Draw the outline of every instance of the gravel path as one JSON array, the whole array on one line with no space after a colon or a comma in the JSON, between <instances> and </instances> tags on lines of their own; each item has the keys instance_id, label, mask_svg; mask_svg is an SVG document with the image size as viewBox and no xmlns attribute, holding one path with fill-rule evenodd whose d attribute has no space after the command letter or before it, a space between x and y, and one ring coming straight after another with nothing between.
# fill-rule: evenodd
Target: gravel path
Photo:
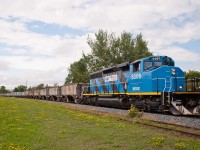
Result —
<instances>
[{"instance_id":1,"label":"gravel path","mask_svg":"<svg viewBox=\"0 0 200 150\"><path fill-rule=\"evenodd\" d=\"M200 115L199 117L195 117L189 116L191 117L183 116L176 116L160 114L152 113L148 113L144 112L142 118L143 119L156 121L164 123L168 123L172 124L181 125L188 127L190 127L200 129ZM70 103L59 102L59 104L72 106L75 107L80 108L85 110L101 112L101 113L118 114L116 115L128 116L128 111L123 109L110 108L104 107L100 107L87 105L83 105ZM44 101L46 102L50 102L54 103L51 101Z\"/></svg>"}]
</instances>

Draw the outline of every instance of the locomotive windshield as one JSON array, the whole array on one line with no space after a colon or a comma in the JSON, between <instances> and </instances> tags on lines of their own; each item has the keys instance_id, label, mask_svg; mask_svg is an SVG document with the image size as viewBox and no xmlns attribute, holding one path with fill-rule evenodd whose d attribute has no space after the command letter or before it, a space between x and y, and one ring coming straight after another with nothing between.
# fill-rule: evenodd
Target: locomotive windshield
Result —
<instances>
[{"instance_id":1,"label":"locomotive windshield","mask_svg":"<svg viewBox=\"0 0 200 150\"><path fill-rule=\"evenodd\" d=\"M161 66L162 66L162 62L161 62L155 61L157 62L144 62L144 70L147 70L151 68L157 68Z\"/></svg>"},{"instance_id":2,"label":"locomotive windshield","mask_svg":"<svg viewBox=\"0 0 200 150\"><path fill-rule=\"evenodd\" d=\"M144 70L150 70L155 69L161 66L165 65L170 66L174 66L174 62L170 57L164 56L154 56L152 57L151 57L144 59Z\"/></svg>"},{"instance_id":3,"label":"locomotive windshield","mask_svg":"<svg viewBox=\"0 0 200 150\"><path fill-rule=\"evenodd\" d=\"M151 68L153 64L152 62L144 62L144 68L145 70Z\"/></svg>"},{"instance_id":4,"label":"locomotive windshield","mask_svg":"<svg viewBox=\"0 0 200 150\"><path fill-rule=\"evenodd\" d=\"M157 67L158 67L162 66L162 62L154 62L154 66Z\"/></svg>"}]
</instances>

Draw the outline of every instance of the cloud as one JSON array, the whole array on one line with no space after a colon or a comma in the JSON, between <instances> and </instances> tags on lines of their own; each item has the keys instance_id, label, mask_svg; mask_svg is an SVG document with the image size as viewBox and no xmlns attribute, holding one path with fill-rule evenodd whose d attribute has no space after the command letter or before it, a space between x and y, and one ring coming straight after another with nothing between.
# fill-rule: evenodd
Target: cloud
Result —
<instances>
[{"instance_id":1,"label":"cloud","mask_svg":"<svg viewBox=\"0 0 200 150\"><path fill-rule=\"evenodd\" d=\"M159 27L146 28L146 29L141 30L144 35L146 36L148 41L149 41L149 45L152 50L152 51L156 51L163 47L168 46L176 42L181 43L189 42L189 41L193 40L200 39L200 35L198 34L200 31L200 21L195 21L197 22L188 22L183 25L184 26L178 27L175 25L168 22L165 22L161 23Z\"/></svg>"},{"instance_id":2,"label":"cloud","mask_svg":"<svg viewBox=\"0 0 200 150\"><path fill-rule=\"evenodd\" d=\"M189 62L187 61L194 62L199 62L200 60L200 54L195 53L185 49L179 47L173 46L171 47L169 47L162 50L160 50L160 54L162 55L166 55L171 57L175 59L176 61L185 62Z\"/></svg>"},{"instance_id":3,"label":"cloud","mask_svg":"<svg viewBox=\"0 0 200 150\"><path fill-rule=\"evenodd\" d=\"M81 57L83 50L86 54L90 49L86 42L87 35L79 36L73 36L67 35L63 36L55 35L46 35L32 32L27 29L25 22L21 22L21 20L10 21L4 20L0 20L0 27L2 30L0 36L0 42L7 46L1 46L4 47L0 49L0 51L3 55L0 56L0 64L1 76L0 85L6 85L11 88L15 86L20 83L24 85L25 79L28 79L30 84L35 85L42 83L47 84L59 83L60 85L64 83L64 80L67 74L67 69L71 63L77 60ZM15 71L9 71L13 69Z\"/></svg>"},{"instance_id":4,"label":"cloud","mask_svg":"<svg viewBox=\"0 0 200 150\"><path fill-rule=\"evenodd\" d=\"M123 1L119 0L111 1L102 0L98 1L80 0L69 1L61 0L55 2L54 0L46 1L33 0L31 3L25 0L16 0L14 4L9 0L3 3L0 7L1 17L10 16L17 16L32 20L39 20L43 22L49 23L53 23L73 28L86 29L90 30L95 31L100 28L111 29L119 31L126 29L136 29L158 23L161 20L167 20L178 16L184 13L189 13L193 12L198 9L200 4L196 1L182 0L177 0L175 1L171 0L163 2L164 1L144 0L127 0Z\"/></svg>"},{"instance_id":5,"label":"cloud","mask_svg":"<svg viewBox=\"0 0 200 150\"><path fill-rule=\"evenodd\" d=\"M2 71L6 71L10 69L10 65L9 62L5 61L7 60L1 59L0 60L0 72L1 70L0 75Z\"/></svg>"},{"instance_id":6,"label":"cloud","mask_svg":"<svg viewBox=\"0 0 200 150\"><path fill-rule=\"evenodd\" d=\"M178 67L179 67L185 71L194 70L198 70L199 72L200 68L199 64L200 60L200 53L196 53L186 49L174 46L170 46L166 48L159 51L160 53L158 54L162 55L166 55L169 56L175 61L175 65Z\"/></svg>"},{"instance_id":7,"label":"cloud","mask_svg":"<svg viewBox=\"0 0 200 150\"><path fill-rule=\"evenodd\" d=\"M90 50L88 44L87 46L86 39L87 35L79 36L81 37L61 36L51 36L35 33L28 31L25 27L25 25L20 22L16 21L14 22L14 26L12 26L13 22L8 22L0 20L0 27L2 30L0 37L0 43L4 43L7 45L15 46L26 47L26 49L6 48L4 48L4 51L11 52L13 56L8 56L3 58L7 60L8 61L12 61L15 66L24 67L28 67L22 62L28 62L26 63L30 65L29 67L34 69L37 68L39 69L50 68L46 66L51 62L51 67L55 65L54 64L59 66L57 62L59 61L61 64L65 64L69 64L73 62L73 60L78 60L81 56L81 52L83 51L87 52ZM15 54L21 54L25 53L29 55L26 56L15 56ZM65 60L69 61L67 63L63 60ZM43 61L43 63L39 65L38 64ZM46 59L45 56L49 56ZM43 66L43 64L47 64Z\"/></svg>"}]
</instances>

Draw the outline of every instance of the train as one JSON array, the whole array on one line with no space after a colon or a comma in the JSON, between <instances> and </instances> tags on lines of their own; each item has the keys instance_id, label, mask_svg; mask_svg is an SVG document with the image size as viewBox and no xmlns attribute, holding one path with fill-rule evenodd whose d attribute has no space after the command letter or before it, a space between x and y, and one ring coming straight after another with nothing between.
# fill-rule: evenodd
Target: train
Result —
<instances>
[{"instance_id":1,"label":"train","mask_svg":"<svg viewBox=\"0 0 200 150\"><path fill-rule=\"evenodd\" d=\"M1 96L11 96L55 101L70 102L82 104L111 107L128 108L133 105L140 110L151 112L168 113L175 115L200 115L200 78L186 79L184 72L180 68L175 66L175 62L171 57L165 56L151 56L134 61L130 61L97 71L90 74L90 79L89 83L80 83L63 85L63 86L50 87L42 89L38 89L22 92L13 92L5 94L1 94Z\"/></svg>"}]
</instances>

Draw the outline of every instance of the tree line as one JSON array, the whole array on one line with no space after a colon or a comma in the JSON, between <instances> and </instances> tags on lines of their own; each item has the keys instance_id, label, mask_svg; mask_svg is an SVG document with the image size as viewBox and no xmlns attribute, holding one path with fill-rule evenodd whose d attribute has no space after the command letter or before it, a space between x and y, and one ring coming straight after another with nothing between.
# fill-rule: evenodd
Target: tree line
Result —
<instances>
[{"instance_id":1,"label":"tree line","mask_svg":"<svg viewBox=\"0 0 200 150\"><path fill-rule=\"evenodd\" d=\"M20 85L16 87L12 90L5 89L7 88L5 86L1 86L0 89L0 93L4 93L15 92L23 92L29 90L27 91L35 89L40 89L49 87L51 86L46 85L45 87L44 84L40 84L34 87L31 87L27 88L27 86L21 85Z\"/></svg>"}]
</instances>

